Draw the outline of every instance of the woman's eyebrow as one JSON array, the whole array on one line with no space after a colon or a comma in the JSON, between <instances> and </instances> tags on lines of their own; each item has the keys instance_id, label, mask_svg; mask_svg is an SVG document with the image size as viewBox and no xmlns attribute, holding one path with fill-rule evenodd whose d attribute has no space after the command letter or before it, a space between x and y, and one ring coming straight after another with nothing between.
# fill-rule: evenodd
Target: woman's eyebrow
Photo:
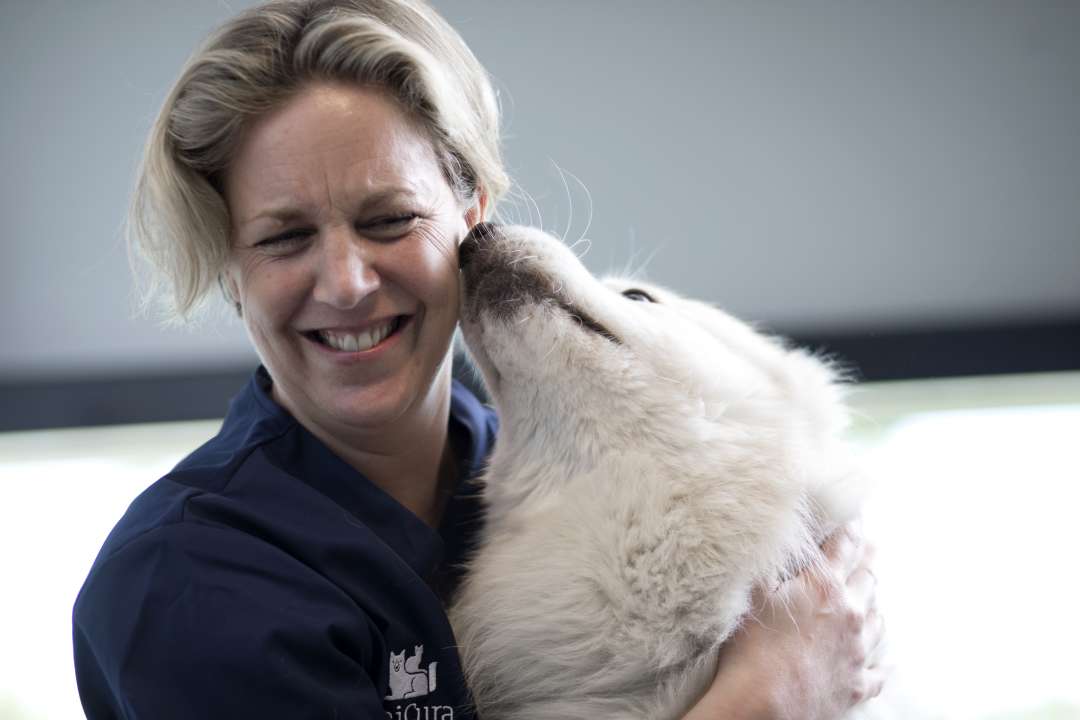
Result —
<instances>
[{"instance_id":1,"label":"woman's eyebrow","mask_svg":"<svg viewBox=\"0 0 1080 720\"><path fill-rule=\"evenodd\" d=\"M358 206L358 211L362 214L389 204L396 200L416 198L416 189L405 186L394 186L377 190L365 196ZM309 213L291 204L283 204L269 207L249 217L240 220L238 225L243 226L264 219L275 220L282 224L287 224L308 217Z\"/></svg>"},{"instance_id":2,"label":"woman's eyebrow","mask_svg":"<svg viewBox=\"0 0 1080 720\"><path fill-rule=\"evenodd\" d=\"M270 219L275 220L283 224L287 224L303 217L306 213L292 206L283 205L276 207L271 207L247 218L241 220L239 224L242 226L264 219Z\"/></svg>"},{"instance_id":3,"label":"woman's eyebrow","mask_svg":"<svg viewBox=\"0 0 1080 720\"><path fill-rule=\"evenodd\" d=\"M358 209L362 213L371 211L400 200L411 200L417 197L416 188L405 186L395 186L378 190L367 195L360 204Z\"/></svg>"}]
</instances>

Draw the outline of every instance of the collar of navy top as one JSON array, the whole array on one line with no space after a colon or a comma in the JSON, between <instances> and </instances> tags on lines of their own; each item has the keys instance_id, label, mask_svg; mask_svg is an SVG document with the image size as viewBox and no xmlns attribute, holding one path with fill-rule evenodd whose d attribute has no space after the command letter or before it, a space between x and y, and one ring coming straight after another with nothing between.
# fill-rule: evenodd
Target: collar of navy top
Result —
<instances>
[{"instance_id":1,"label":"collar of navy top","mask_svg":"<svg viewBox=\"0 0 1080 720\"><path fill-rule=\"evenodd\" d=\"M459 483L454 496L448 504L439 531L432 529L354 468L343 461L271 398L270 391L272 381L266 369L260 365L245 390L232 402L221 433L247 433L246 444L259 442L259 438L295 434L294 441L289 443L289 472L325 495L346 510L351 520L369 527L420 575L426 578L442 562L446 541L460 538L462 524L475 521L479 512L479 487L475 480L482 469L494 440L495 423L491 412L460 382L453 380L450 413L450 431L459 452Z\"/></svg>"}]
</instances>

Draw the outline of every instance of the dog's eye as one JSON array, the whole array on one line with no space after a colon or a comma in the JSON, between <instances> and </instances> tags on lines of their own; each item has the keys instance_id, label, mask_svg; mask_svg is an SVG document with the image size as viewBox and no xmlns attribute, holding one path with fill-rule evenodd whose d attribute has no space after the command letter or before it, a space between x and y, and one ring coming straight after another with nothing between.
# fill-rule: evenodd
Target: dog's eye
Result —
<instances>
[{"instance_id":1,"label":"dog's eye","mask_svg":"<svg viewBox=\"0 0 1080 720\"><path fill-rule=\"evenodd\" d=\"M638 289L632 289L623 290L622 294L629 299L640 302L656 303L655 299L645 291Z\"/></svg>"}]
</instances>

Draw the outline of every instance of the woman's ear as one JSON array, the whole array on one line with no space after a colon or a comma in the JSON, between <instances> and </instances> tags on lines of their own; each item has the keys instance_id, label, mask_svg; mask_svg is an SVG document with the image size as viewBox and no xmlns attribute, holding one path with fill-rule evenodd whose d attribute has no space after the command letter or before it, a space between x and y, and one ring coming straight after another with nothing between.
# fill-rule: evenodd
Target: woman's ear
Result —
<instances>
[{"instance_id":1,"label":"woman's ear","mask_svg":"<svg viewBox=\"0 0 1080 720\"><path fill-rule=\"evenodd\" d=\"M475 225L485 220L487 216L487 209L488 197L485 191L480 189L477 194L477 200L470 208L466 210L465 217L467 229L471 230Z\"/></svg>"}]
</instances>

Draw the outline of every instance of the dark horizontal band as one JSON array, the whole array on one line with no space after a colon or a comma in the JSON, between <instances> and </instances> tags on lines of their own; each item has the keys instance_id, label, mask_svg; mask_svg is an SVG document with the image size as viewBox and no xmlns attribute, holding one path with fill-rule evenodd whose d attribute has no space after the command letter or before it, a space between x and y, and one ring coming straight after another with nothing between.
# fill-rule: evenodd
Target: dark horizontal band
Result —
<instances>
[{"instance_id":1,"label":"dark horizontal band","mask_svg":"<svg viewBox=\"0 0 1080 720\"><path fill-rule=\"evenodd\" d=\"M1054 322L1004 324L957 328L826 334L790 334L797 344L822 350L846 362L860 380L869 381L1075 370L1080 369L1080 318ZM0 431L217 418L225 414L229 399L246 383L252 368L239 368L231 370L101 378L0 383ZM455 359L455 376L476 389L477 378L462 358Z\"/></svg>"},{"instance_id":2,"label":"dark horizontal band","mask_svg":"<svg viewBox=\"0 0 1080 720\"><path fill-rule=\"evenodd\" d=\"M944 328L810 334L790 334L797 344L822 350L841 359L854 370L856 379L864 381L878 381L1080 370L1080 317L1053 321L1006 323Z\"/></svg>"}]
</instances>

